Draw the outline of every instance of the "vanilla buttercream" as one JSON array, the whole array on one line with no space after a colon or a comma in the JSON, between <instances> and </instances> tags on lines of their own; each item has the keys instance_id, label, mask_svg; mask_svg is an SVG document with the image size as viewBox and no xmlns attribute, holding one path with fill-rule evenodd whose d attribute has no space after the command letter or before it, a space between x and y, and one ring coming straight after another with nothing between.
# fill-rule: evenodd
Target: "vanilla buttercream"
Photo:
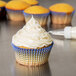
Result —
<instances>
[{"instance_id":1,"label":"vanilla buttercream","mask_svg":"<svg viewBox=\"0 0 76 76\"><path fill-rule=\"evenodd\" d=\"M22 46L30 48L36 48L41 47L39 48L46 46L51 45L52 41L52 39L49 33L47 32L46 31L46 30L42 28L40 24L39 25L38 21L36 21L33 17L32 15L32 17L26 24L26 25L15 34L12 39L12 42L14 45L20 47L18 46Z\"/></svg>"}]
</instances>

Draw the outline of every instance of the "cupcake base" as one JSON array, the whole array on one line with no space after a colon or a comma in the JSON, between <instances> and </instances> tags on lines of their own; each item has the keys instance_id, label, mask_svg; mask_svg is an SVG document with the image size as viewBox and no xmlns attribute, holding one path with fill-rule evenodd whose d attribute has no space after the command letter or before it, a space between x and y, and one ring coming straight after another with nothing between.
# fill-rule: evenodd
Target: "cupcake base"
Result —
<instances>
[{"instance_id":1,"label":"cupcake base","mask_svg":"<svg viewBox=\"0 0 76 76\"><path fill-rule=\"evenodd\" d=\"M68 15L62 16L64 15L53 15L52 14L51 19L52 24L57 24L61 25L62 24L67 24L65 25L70 24L71 24L72 18L72 16Z\"/></svg>"},{"instance_id":2,"label":"cupcake base","mask_svg":"<svg viewBox=\"0 0 76 76\"><path fill-rule=\"evenodd\" d=\"M57 25L59 25L59 26L62 25L67 25L71 24L73 15L75 12L76 11L74 11L70 13L59 12L55 12L51 11L51 16L50 14L51 19L51 23ZM57 27L58 27L58 26L57 26Z\"/></svg>"},{"instance_id":3,"label":"cupcake base","mask_svg":"<svg viewBox=\"0 0 76 76\"><path fill-rule=\"evenodd\" d=\"M40 66L47 64L48 62L48 61L43 64L39 65L40 64L36 65L38 64L34 65L27 65L19 63L16 59L16 63L18 63L20 65L28 67L30 66L31 67L37 66L35 67Z\"/></svg>"},{"instance_id":4,"label":"cupcake base","mask_svg":"<svg viewBox=\"0 0 76 76\"><path fill-rule=\"evenodd\" d=\"M21 64L25 66L38 66L43 64L47 62L48 62L49 51L45 56L45 54L40 52L42 54L40 55L42 56L38 55L34 54L36 55L32 54L32 56L30 52L30 54L25 53L27 54L17 53L18 52L15 53L16 61L20 64Z\"/></svg>"},{"instance_id":5,"label":"cupcake base","mask_svg":"<svg viewBox=\"0 0 76 76\"><path fill-rule=\"evenodd\" d=\"M31 19L32 15L33 15L33 16L39 23L42 27L45 27L47 25L47 21L48 19L49 13L45 14L30 14L24 13L25 18L25 22L27 22Z\"/></svg>"},{"instance_id":6,"label":"cupcake base","mask_svg":"<svg viewBox=\"0 0 76 76\"><path fill-rule=\"evenodd\" d=\"M49 55L53 45L53 41L52 44L49 46L38 49L32 49L24 48L26 49L18 47L12 44L12 47L16 50L15 53L16 60L19 64L27 66L39 66L47 62L48 62Z\"/></svg>"},{"instance_id":7,"label":"cupcake base","mask_svg":"<svg viewBox=\"0 0 76 76\"><path fill-rule=\"evenodd\" d=\"M24 16L22 12L23 11L17 11L7 10L8 18L9 20L16 21L24 21Z\"/></svg>"},{"instance_id":8,"label":"cupcake base","mask_svg":"<svg viewBox=\"0 0 76 76\"><path fill-rule=\"evenodd\" d=\"M46 16L42 17L34 16L34 17L39 23L42 27L46 26L47 24L48 17L44 17ZM31 18L31 16L26 17L28 16L25 17L25 22L27 23Z\"/></svg>"}]
</instances>

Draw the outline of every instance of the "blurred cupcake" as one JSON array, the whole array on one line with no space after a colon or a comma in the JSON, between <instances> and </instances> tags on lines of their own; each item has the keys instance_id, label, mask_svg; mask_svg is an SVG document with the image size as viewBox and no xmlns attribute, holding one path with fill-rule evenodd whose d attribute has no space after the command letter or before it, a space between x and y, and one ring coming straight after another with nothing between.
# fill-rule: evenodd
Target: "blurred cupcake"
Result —
<instances>
[{"instance_id":1,"label":"blurred cupcake","mask_svg":"<svg viewBox=\"0 0 76 76\"><path fill-rule=\"evenodd\" d=\"M38 5L38 1L36 0L22 0L31 5Z\"/></svg>"},{"instance_id":2,"label":"blurred cupcake","mask_svg":"<svg viewBox=\"0 0 76 76\"><path fill-rule=\"evenodd\" d=\"M25 21L28 22L30 19L32 15L33 15L35 19L39 22L41 26L43 26L47 25L47 23L48 17L50 13L48 9L41 6L32 6L24 10Z\"/></svg>"},{"instance_id":3,"label":"blurred cupcake","mask_svg":"<svg viewBox=\"0 0 76 76\"><path fill-rule=\"evenodd\" d=\"M71 24L72 18L72 17L74 13L75 12L73 7L71 5L64 3L59 3L55 4L49 7L49 8L51 12L51 22L54 24L59 24L60 27L60 24L67 24ZM61 25L61 26L62 26L63 25ZM57 27L58 27L58 26L57 25Z\"/></svg>"},{"instance_id":4,"label":"blurred cupcake","mask_svg":"<svg viewBox=\"0 0 76 76\"><path fill-rule=\"evenodd\" d=\"M17 0L19 1L23 1L29 4L30 5L38 5L38 1L36 0Z\"/></svg>"},{"instance_id":5,"label":"blurred cupcake","mask_svg":"<svg viewBox=\"0 0 76 76\"><path fill-rule=\"evenodd\" d=\"M5 8L6 2L2 1L0 1L0 20L6 19L6 13Z\"/></svg>"},{"instance_id":6,"label":"blurred cupcake","mask_svg":"<svg viewBox=\"0 0 76 76\"><path fill-rule=\"evenodd\" d=\"M15 21L24 21L24 17L23 13L22 13L24 9L28 8L30 5L22 1L9 1L6 6L6 8L8 15L8 19Z\"/></svg>"},{"instance_id":7,"label":"blurred cupcake","mask_svg":"<svg viewBox=\"0 0 76 76\"><path fill-rule=\"evenodd\" d=\"M52 47L53 45L53 44L50 34L47 34L49 33L45 31L36 20L32 17L21 30L20 30L13 36L12 41L12 46L16 51L15 50L16 61L20 64L30 66L38 66L47 62L48 60L49 55Z\"/></svg>"}]
</instances>

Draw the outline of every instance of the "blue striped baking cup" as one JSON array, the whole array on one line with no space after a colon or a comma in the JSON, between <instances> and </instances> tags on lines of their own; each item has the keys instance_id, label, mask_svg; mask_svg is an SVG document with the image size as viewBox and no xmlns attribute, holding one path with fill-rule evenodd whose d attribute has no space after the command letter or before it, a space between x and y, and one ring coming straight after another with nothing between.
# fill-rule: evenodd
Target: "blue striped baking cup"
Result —
<instances>
[{"instance_id":1,"label":"blue striped baking cup","mask_svg":"<svg viewBox=\"0 0 76 76\"><path fill-rule=\"evenodd\" d=\"M50 11L50 14L59 15L66 15L67 13L62 12L58 12ZM75 12L75 9L71 14L72 16Z\"/></svg>"},{"instance_id":2,"label":"blue striped baking cup","mask_svg":"<svg viewBox=\"0 0 76 76\"><path fill-rule=\"evenodd\" d=\"M49 13L41 14L30 14L26 13L23 11L24 16L30 15L39 16L49 16L50 15L50 11Z\"/></svg>"},{"instance_id":3,"label":"blue striped baking cup","mask_svg":"<svg viewBox=\"0 0 76 76\"><path fill-rule=\"evenodd\" d=\"M52 44L49 46L48 47L45 47L40 49L27 49L25 48L25 49L24 48L20 48L14 45L12 42L11 44L14 50L17 52L24 52L27 51L28 53L30 53L30 51L36 51L37 53L38 51L42 51L43 52L43 51L46 53L47 52L51 51L52 48L54 43L52 42ZM29 52L28 51L29 51Z\"/></svg>"},{"instance_id":4,"label":"blue striped baking cup","mask_svg":"<svg viewBox=\"0 0 76 76\"><path fill-rule=\"evenodd\" d=\"M19 64L30 66L38 66L43 64L47 62L48 60L49 55L54 43L52 42L53 43L49 46L44 48L38 49L28 49L20 48L16 46L13 44L12 45L13 49L14 47L16 60Z\"/></svg>"}]
</instances>

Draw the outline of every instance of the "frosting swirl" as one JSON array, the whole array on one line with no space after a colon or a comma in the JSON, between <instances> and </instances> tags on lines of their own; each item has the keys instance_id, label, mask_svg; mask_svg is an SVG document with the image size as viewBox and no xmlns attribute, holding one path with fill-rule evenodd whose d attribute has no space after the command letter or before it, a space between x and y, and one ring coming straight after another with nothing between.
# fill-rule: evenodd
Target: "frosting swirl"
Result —
<instances>
[{"instance_id":1,"label":"frosting swirl","mask_svg":"<svg viewBox=\"0 0 76 76\"><path fill-rule=\"evenodd\" d=\"M13 44L19 47L20 46L22 46L30 48L36 48L41 47L39 48L50 45L52 42L52 41L51 37L49 33L44 30L46 29L43 29L40 25L33 17L32 15L32 18L27 22L25 26L21 29L13 36L12 41Z\"/></svg>"}]
</instances>

